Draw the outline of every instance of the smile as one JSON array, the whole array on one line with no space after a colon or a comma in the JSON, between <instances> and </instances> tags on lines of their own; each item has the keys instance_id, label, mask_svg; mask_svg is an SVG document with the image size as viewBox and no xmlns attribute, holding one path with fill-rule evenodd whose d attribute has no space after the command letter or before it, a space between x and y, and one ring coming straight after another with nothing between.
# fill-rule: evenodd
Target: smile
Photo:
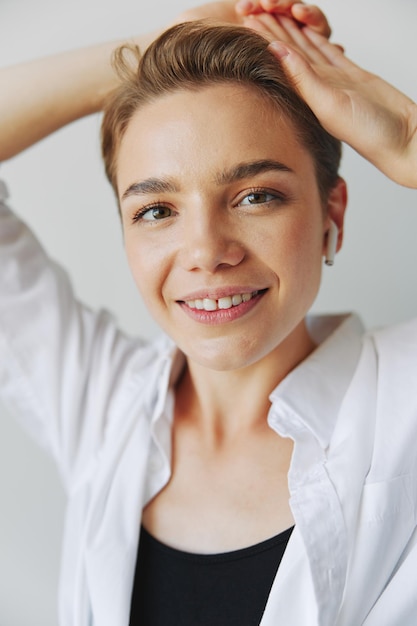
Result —
<instances>
[{"instance_id":1,"label":"smile","mask_svg":"<svg viewBox=\"0 0 417 626\"><path fill-rule=\"evenodd\" d=\"M249 301L260 293L257 291L249 293L235 294L231 296L227 296L217 299L205 298L185 301L186 306L192 309L203 310L208 311L227 310Z\"/></svg>"}]
</instances>

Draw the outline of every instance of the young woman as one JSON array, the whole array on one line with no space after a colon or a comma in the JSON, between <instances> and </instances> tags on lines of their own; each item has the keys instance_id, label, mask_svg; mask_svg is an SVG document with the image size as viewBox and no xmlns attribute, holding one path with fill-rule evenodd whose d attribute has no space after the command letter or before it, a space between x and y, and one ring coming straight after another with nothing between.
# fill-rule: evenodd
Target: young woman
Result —
<instances>
[{"instance_id":1,"label":"young woman","mask_svg":"<svg viewBox=\"0 0 417 626\"><path fill-rule=\"evenodd\" d=\"M3 159L71 120L106 106L102 136L106 171L117 195L130 267L146 304L167 336L152 345L123 337L108 317L91 313L76 301L66 275L50 261L31 233L6 206L6 190L2 190L0 241L0 378L2 399L25 421L56 458L69 493L60 603L60 622L65 625L177 624L348 625L414 624L417 612L413 575L417 558L415 549L416 469L414 375L417 350L417 323L365 336L356 316L307 318L318 289L323 259L330 263L342 240L346 192L338 173L340 146L320 125L274 57L300 79L299 88L317 112L315 89L330 103L323 111L323 122L336 135L346 131L332 111L345 108L345 85L356 102L350 135L344 137L371 159L380 137L388 160L397 161L396 178L417 186L409 165L414 159L415 107L379 80L378 100L361 89L362 73L322 38L288 20L261 14L251 20L256 28L285 42L271 47L266 39L243 28L196 23L176 26L157 39L137 61L131 53L119 54L120 85L110 99L103 98L116 82L103 58L109 47L40 62L30 73L49 76L33 106L10 107L8 122L2 122ZM374 135L363 121L377 106L381 112ZM9 75L15 87L26 83L27 72L14 68ZM388 128L403 122L402 145ZM69 79L62 80L63 69L71 70ZM407 158L398 163L407 144Z\"/></svg>"}]
</instances>

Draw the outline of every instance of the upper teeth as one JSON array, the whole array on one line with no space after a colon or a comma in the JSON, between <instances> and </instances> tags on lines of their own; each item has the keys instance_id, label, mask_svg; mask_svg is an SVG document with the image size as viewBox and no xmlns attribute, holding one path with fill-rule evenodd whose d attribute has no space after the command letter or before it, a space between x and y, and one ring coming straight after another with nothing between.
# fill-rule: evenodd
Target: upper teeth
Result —
<instances>
[{"instance_id":1,"label":"upper teeth","mask_svg":"<svg viewBox=\"0 0 417 626\"><path fill-rule=\"evenodd\" d=\"M257 291L250 293L236 294L232 296L227 296L217 299L205 298L203 299L187 300L186 304L191 308L200 309L198 310L214 311L220 309L228 309L232 307L248 301L258 293Z\"/></svg>"}]
</instances>

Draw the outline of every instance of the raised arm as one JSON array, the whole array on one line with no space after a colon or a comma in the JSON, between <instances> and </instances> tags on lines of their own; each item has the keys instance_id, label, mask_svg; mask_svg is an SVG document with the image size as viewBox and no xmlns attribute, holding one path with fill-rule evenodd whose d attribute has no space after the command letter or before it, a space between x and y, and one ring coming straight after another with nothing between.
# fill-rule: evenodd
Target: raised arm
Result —
<instances>
[{"instance_id":1,"label":"raised arm","mask_svg":"<svg viewBox=\"0 0 417 626\"><path fill-rule=\"evenodd\" d=\"M301 55L293 46L279 42L272 44L271 48L293 79L299 91L327 130L336 137L346 142L395 182L408 187L417 188L417 105L412 100L379 77L362 69L347 59L341 50L310 29L306 28L295 33L298 47L304 51ZM283 19L282 24L290 31L294 30L292 21Z\"/></svg>"},{"instance_id":2,"label":"raised arm","mask_svg":"<svg viewBox=\"0 0 417 626\"><path fill-rule=\"evenodd\" d=\"M117 78L111 66L111 56L115 47L124 42L112 42L37 60L11 67L0 69L0 90L2 94L0 101L0 160L8 159L58 129L75 120L100 110L105 96L116 86ZM134 40L139 46L144 47L149 44L153 36L147 35Z\"/></svg>"},{"instance_id":3,"label":"raised arm","mask_svg":"<svg viewBox=\"0 0 417 626\"><path fill-rule=\"evenodd\" d=\"M0 70L0 161L6 160L60 128L75 120L100 110L107 95L117 84L117 77L112 68L111 61L113 50L126 41L114 41L29 62ZM212 2L182 13L175 21L183 21L208 17L219 20L242 23L244 19L235 12L235 0L225 0L221 2ZM143 51L159 33L152 33L133 38L129 42L139 46Z\"/></svg>"},{"instance_id":4,"label":"raised arm","mask_svg":"<svg viewBox=\"0 0 417 626\"><path fill-rule=\"evenodd\" d=\"M2 95L0 102L0 161L10 158L60 128L73 121L100 110L107 95L117 84L117 77L112 68L111 59L114 49L125 42L116 41L25 63L14 67L0 69L0 91ZM211 2L186 11L179 15L175 22L207 18L230 23L243 24L247 22L248 6L234 0L223 0L216 2ZM295 18L327 35L329 31L326 19L318 9L289 0L281 0L273 11L281 14L293 11ZM137 44L141 50L145 49L158 33L154 33L132 38L131 43ZM261 4L266 0L253 0L252 10L257 13L264 10Z\"/></svg>"}]
</instances>

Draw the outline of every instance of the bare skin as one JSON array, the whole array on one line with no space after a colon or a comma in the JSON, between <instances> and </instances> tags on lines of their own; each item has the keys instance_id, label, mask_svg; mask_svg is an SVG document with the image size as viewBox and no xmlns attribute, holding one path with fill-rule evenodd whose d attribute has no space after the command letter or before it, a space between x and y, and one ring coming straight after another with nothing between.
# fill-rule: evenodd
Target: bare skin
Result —
<instances>
[{"instance_id":1,"label":"bare skin","mask_svg":"<svg viewBox=\"0 0 417 626\"><path fill-rule=\"evenodd\" d=\"M331 33L331 29L325 16L318 7L293 0L239 0L236 4L236 9L239 14L246 17L268 13L274 16L285 15L294 19L300 24L309 26L313 30L329 39Z\"/></svg>"},{"instance_id":2,"label":"bare skin","mask_svg":"<svg viewBox=\"0 0 417 626\"><path fill-rule=\"evenodd\" d=\"M272 41L271 49L292 78L301 95L307 102L325 128L332 134L348 144L395 182L408 187L417 188L417 104L381 78L359 67L348 59L339 46L335 46L310 28L297 29L292 21L284 17L273 18L266 14L252 17L252 27L261 32ZM296 42L297 50L283 35L283 31Z\"/></svg>"},{"instance_id":3,"label":"bare skin","mask_svg":"<svg viewBox=\"0 0 417 626\"><path fill-rule=\"evenodd\" d=\"M200 383L187 368L177 388L172 447L172 477L168 484L144 509L142 523L150 533L168 545L191 552L202 553L217 553L243 548L260 542L285 530L295 524L289 504L288 475L293 449L293 440L278 436L267 424L267 414L270 407L268 396L259 386L255 389L253 399L244 394L241 402L243 382L236 379L236 389L232 389L230 377L224 377L224 391L216 390L221 401L219 405L205 403L203 399L212 394L196 387ZM298 359L314 350L315 346L303 327L304 338L299 339Z\"/></svg>"},{"instance_id":4,"label":"bare skin","mask_svg":"<svg viewBox=\"0 0 417 626\"><path fill-rule=\"evenodd\" d=\"M131 121L122 140L117 165L117 178L127 255L134 279L151 313L187 357L187 368L177 388L173 435L172 479L144 510L143 522L148 531L165 543L194 552L219 552L244 547L269 538L292 525L287 480L293 442L277 435L267 424L270 391L315 348L303 321L318 291L329 217L337 222L342 233L345 196L342 180L330 195L328 212L323 212L312 158L296 139L293 127L249 89L232 84L170 94L140 109ZM249 310L235 308L233 319L219 315L194 315L194 296L217 298L223 293L253 292L264 292ZM286 165L289 171L270 170L247 174L237 180L224 178L224 172L235 171L240 163L270 162L274 159ZM132 183L148 180L171 181L166 191L145 190L125 195ZM274 133L264 133L265 127L275 129ZM210 114L215 106L216 116Z\"/></svg>"},{"instance_id":5,"label":"bare skin","mask_svg":"<svg viewBox=\"0 0 417 626\"><path fill-rule=\"evenodd\" d=\"M293 524L288 499L287 475L292 451L292 441L281 438L267 427L268 394L281 379L314 349L302 321L314 293L308 293L309 298L297 311L293 327L289 327L284 315L285 334L279 338L267 334L272 324L247 321L252 334L260 333L256 346L263 346L264 354L254 353L250 341L234 347L245 348L245 362L224 363L230 370L226 376L210 367L210 359L225 358L222 343L214 353L189 354L187 367L176 389L173 444L173 476L168 485L144 510L144 525L165 542L190 551L209 552L239 548L262 540ZM294 79L300 91L326 127L337 136L346 141L398 182L416 187L416 138L417 116L414 103L378 78L373 77L349 62L338 49L308 28L300 30L295 23L275 16L277 6L306 24L317 27L317 13L288 0L283 1L267 14L258 12L264 7L269 11L266 0L255 1L251 8L234 13L234 2L213 3L179 16L178 21L208 17L240 23L249 23L272 39L281 38L281 44L271 48ZM35 62L16 68L0 70L0 83L7 86L0 104L0 159L6 159L67 123L101 109L104 99L117 83L110 61L113 50L121 41ZM248 247L253 238L251 231L239 230L239 243L212 239L210 250L227 257L215 262L204 247L204 237L193 250L200 262L204 257L206 275L223 274L226 268L244 268L242 283L265 278L270 295L274 294L274 273L262 257L263 247L254 251ZM306 268L319 268L327 226L317 212L308 232L315 234L312 241L306 239L303 249L308 251L300 276L304 276ZM342 232L344 203L343 189L341 185L333 199L332 216ZM290 221L282 245L303 235L298 223ZM266 296L258 312L266 323L276 302L268 309ZM212 190L197 197L206 206L215 207ZM133 40L141 47L146 47L154 36L150 35ZM232 334L227 338L237 342L251 333ZM310 202L316 191L311 184L304 196ZM209 332L198 336L203 349ZM220 232L230 234L232 224L228 222ZM195 196L186 198L185 206L192 206ZM308 167L298 179L308 180ZM275 284L286 283L285 272L279 279ZM229 352L238 359L242 351ZM263 136L264 128L258 128L257 136ZM245 262L257 256L255 265ZM292 359L284 358L284 353L292 353ZM258 105L252 118L258 119ZM277 259L279 268L282 272L282 259ZM314 286L319 275L313 273ZM265 375L273 371L273 380ZM190 257L181 261L191 263Z\"/></svg>"},{"instance_id":6,"label":"bare skin","mask_svg":"<svg viewBox=\"0 0 417 626\"><path fill-rule=\"evenodd\" d=\"M288 502L287 476L292 450L292 441L279 437L268 428L266 418L269 407L268 394L279 380L314 348L301 321L289 346L294 359L281 364L272 381L261 369L256 377L248 370L245 382L240 375L221 378L213 374L208 385L199 383L208 379L207 370L204 376L197 365L189 365L176 390L175 422L173 440L173 477L168 486L144 511L144 523L152 533L171 544L197 551L219 551L242 547L262 540L292 525L293 521ZM0 161L11 157L70 122L101 110L108 94L117 86L118 80L112 68L111 59L114 49L125 42L116 41L0 70L0 84L7 85L0 103ZM235 10L235 1L213 2L179 15L176 22L207 18L242 25L249 22L245 15ZM144 50L158 33L133 38L132 42ZM317 254L320 264L322 232L327 225L319 223ZM328 27L324 17L320 12L323 31ZM314 25L313 21L310 13L305 22ZM286 41L295 42L282 31Z\"/></svg>"},{"instance_id":7,"label":"bare skin","mask_svg":"<svg viewBox=\"0 0 417 626\"><path fill-rule=\"evenodd\" d=\"M62 127L80 118L100 111L107 96L118 85L118 79L112 67L111 58L115 49L121 45L128 43L136 45L143 51L163 30L134 37L129 41L115 41L24 63L14 67L0 68L0 85L5 85L0 102L0 128L1 132L0 153L0 161L7 160ZM224 0L205 4L181 13L173 23L209 18L215 21L244 25L246 16L236 10L236 0ZM318 31L326 34L327 22L323 14L319 11L319 15L306 15L305 24L313 25L318 22Z\"/></svg>"},{"instance_id":8,"label":"bare skin","mask_svg":"<svg viewBox=\"0 0 417 626\"><path fill-rule=\"evenodd\" d=\"M152 534L169 545L192 552L203 553L221 552L240 548L255 544L293 525L293 520L289 505L287 477L292 451L292 440L278 437L268 427L265 419L266 406L259 412L259 418L243 426L235 424L235 431L224 433L221 428L214 430L207 425L212 421L202 414L188 371L177 390L173 447L173 474L168 486L146 507L143 513L143 524ZM238 417L236 409L233 414Z\"/></svg>"}]
</instances>

